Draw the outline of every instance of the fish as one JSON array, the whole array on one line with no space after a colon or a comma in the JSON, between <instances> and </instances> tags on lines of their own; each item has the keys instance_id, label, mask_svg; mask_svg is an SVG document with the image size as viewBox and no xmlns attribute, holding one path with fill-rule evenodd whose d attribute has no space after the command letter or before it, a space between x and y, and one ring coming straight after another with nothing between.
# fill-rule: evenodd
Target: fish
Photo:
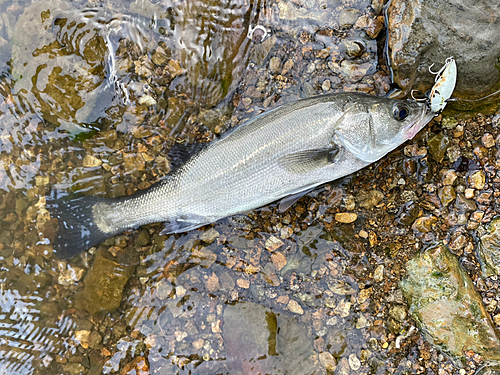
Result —
<instances>
[{"instance_id":1,"label":"fish","mask_svg":"<svg viewBox=\"0 0 500 375\"><path fill-rule=\"evenodd\" d=\"M130 196L115 198L84 196L68 199L55 190L46 198L46 206L52 217L58 218L58 228L52 244L57 258L68 259L125 230L152 223L164 222L165 227L161 234L185 232L233 215L240 214L282 199L295 199L321 185L351 174L371 164L416 135L435 116L426 104L414 101L383 98L360 93L347 93L343 92L302 99L265 112L229 131L218 139L205 144L184 163L157 183Z\"/></svg>"}]
</instances>

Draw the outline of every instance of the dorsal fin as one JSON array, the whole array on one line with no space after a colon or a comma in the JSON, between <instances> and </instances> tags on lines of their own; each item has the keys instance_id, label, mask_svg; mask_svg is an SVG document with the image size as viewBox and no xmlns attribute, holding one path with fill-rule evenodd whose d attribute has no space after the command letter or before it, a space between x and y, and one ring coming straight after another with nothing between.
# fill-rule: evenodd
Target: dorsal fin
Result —
<instances>
[{"instance_id":1,"label":"dorsal fin","mask_svg":"<svg viewBox=\"0 0 500 375\"><path fill-rule=\"evenodd\" d=\"M175 172L191 158L198 153L203 149L208 146L211 142L203 143L196 143L186 144L177 143L173 145L169 152L169 156L171 168L171 173Z\"/></svg>"}]
</instances>

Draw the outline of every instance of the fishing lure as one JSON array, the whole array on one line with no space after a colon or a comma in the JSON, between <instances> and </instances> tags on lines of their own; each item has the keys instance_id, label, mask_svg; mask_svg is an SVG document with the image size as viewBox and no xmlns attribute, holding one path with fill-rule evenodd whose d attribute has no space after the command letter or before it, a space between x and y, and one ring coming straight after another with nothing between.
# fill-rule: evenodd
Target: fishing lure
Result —
<instances>
[{"instance_id":1,"label":"fishing lure","mask_svg":"<svg viewBox=\"0 0 500 375\"><path fill-rule=\"evenodd\" d=\"M429 67L429 72L436 75L435 83L431 90L428 100L428 104L433 113L438 114L442 112L450 98L455 88L457 76L457 68L456 63L453 57L446 58L445 65L437 72L433 72L431 69L434 64Z\"/></svg>"}]
</instances>

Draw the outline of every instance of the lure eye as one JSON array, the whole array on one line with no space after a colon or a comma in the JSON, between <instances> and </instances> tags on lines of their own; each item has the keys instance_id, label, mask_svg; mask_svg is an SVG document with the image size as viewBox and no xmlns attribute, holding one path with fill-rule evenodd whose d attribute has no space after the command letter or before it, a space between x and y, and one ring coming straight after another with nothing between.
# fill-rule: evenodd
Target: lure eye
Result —
<instances>
[{"instance_id":1,"label":"lure eye","mask_svg":"<svg viewBox=\"0 0 500 375\"><path fill-rule=\"evenodd\" d=\"M393 115L396 120L401 121L405 119L410 113L410 110L408 106L404 104L400 103L396 104L395 104L393 108Z\"/></svg>"}]
</instances>

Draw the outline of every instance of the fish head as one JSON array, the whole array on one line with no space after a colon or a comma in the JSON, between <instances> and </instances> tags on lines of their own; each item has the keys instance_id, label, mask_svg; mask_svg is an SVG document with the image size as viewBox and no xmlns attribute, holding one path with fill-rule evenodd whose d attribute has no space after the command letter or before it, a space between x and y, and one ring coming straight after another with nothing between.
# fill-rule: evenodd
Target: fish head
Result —
<instances>
[{"instance_id":1,"label":"fish head","mask_svg":"<svg viewBox=\"0 0 500 375\"><path fill-rule=\"evenodd\" d=\"M337 144L342 146L357 158L370 163L379 159L402 144L407 140L413 138L435 115L425 103L421 102L372 97L368 97L364 103L359 101L344 109L344 114L336 126L333 141Z\"/></svg>"}]
</instances>

